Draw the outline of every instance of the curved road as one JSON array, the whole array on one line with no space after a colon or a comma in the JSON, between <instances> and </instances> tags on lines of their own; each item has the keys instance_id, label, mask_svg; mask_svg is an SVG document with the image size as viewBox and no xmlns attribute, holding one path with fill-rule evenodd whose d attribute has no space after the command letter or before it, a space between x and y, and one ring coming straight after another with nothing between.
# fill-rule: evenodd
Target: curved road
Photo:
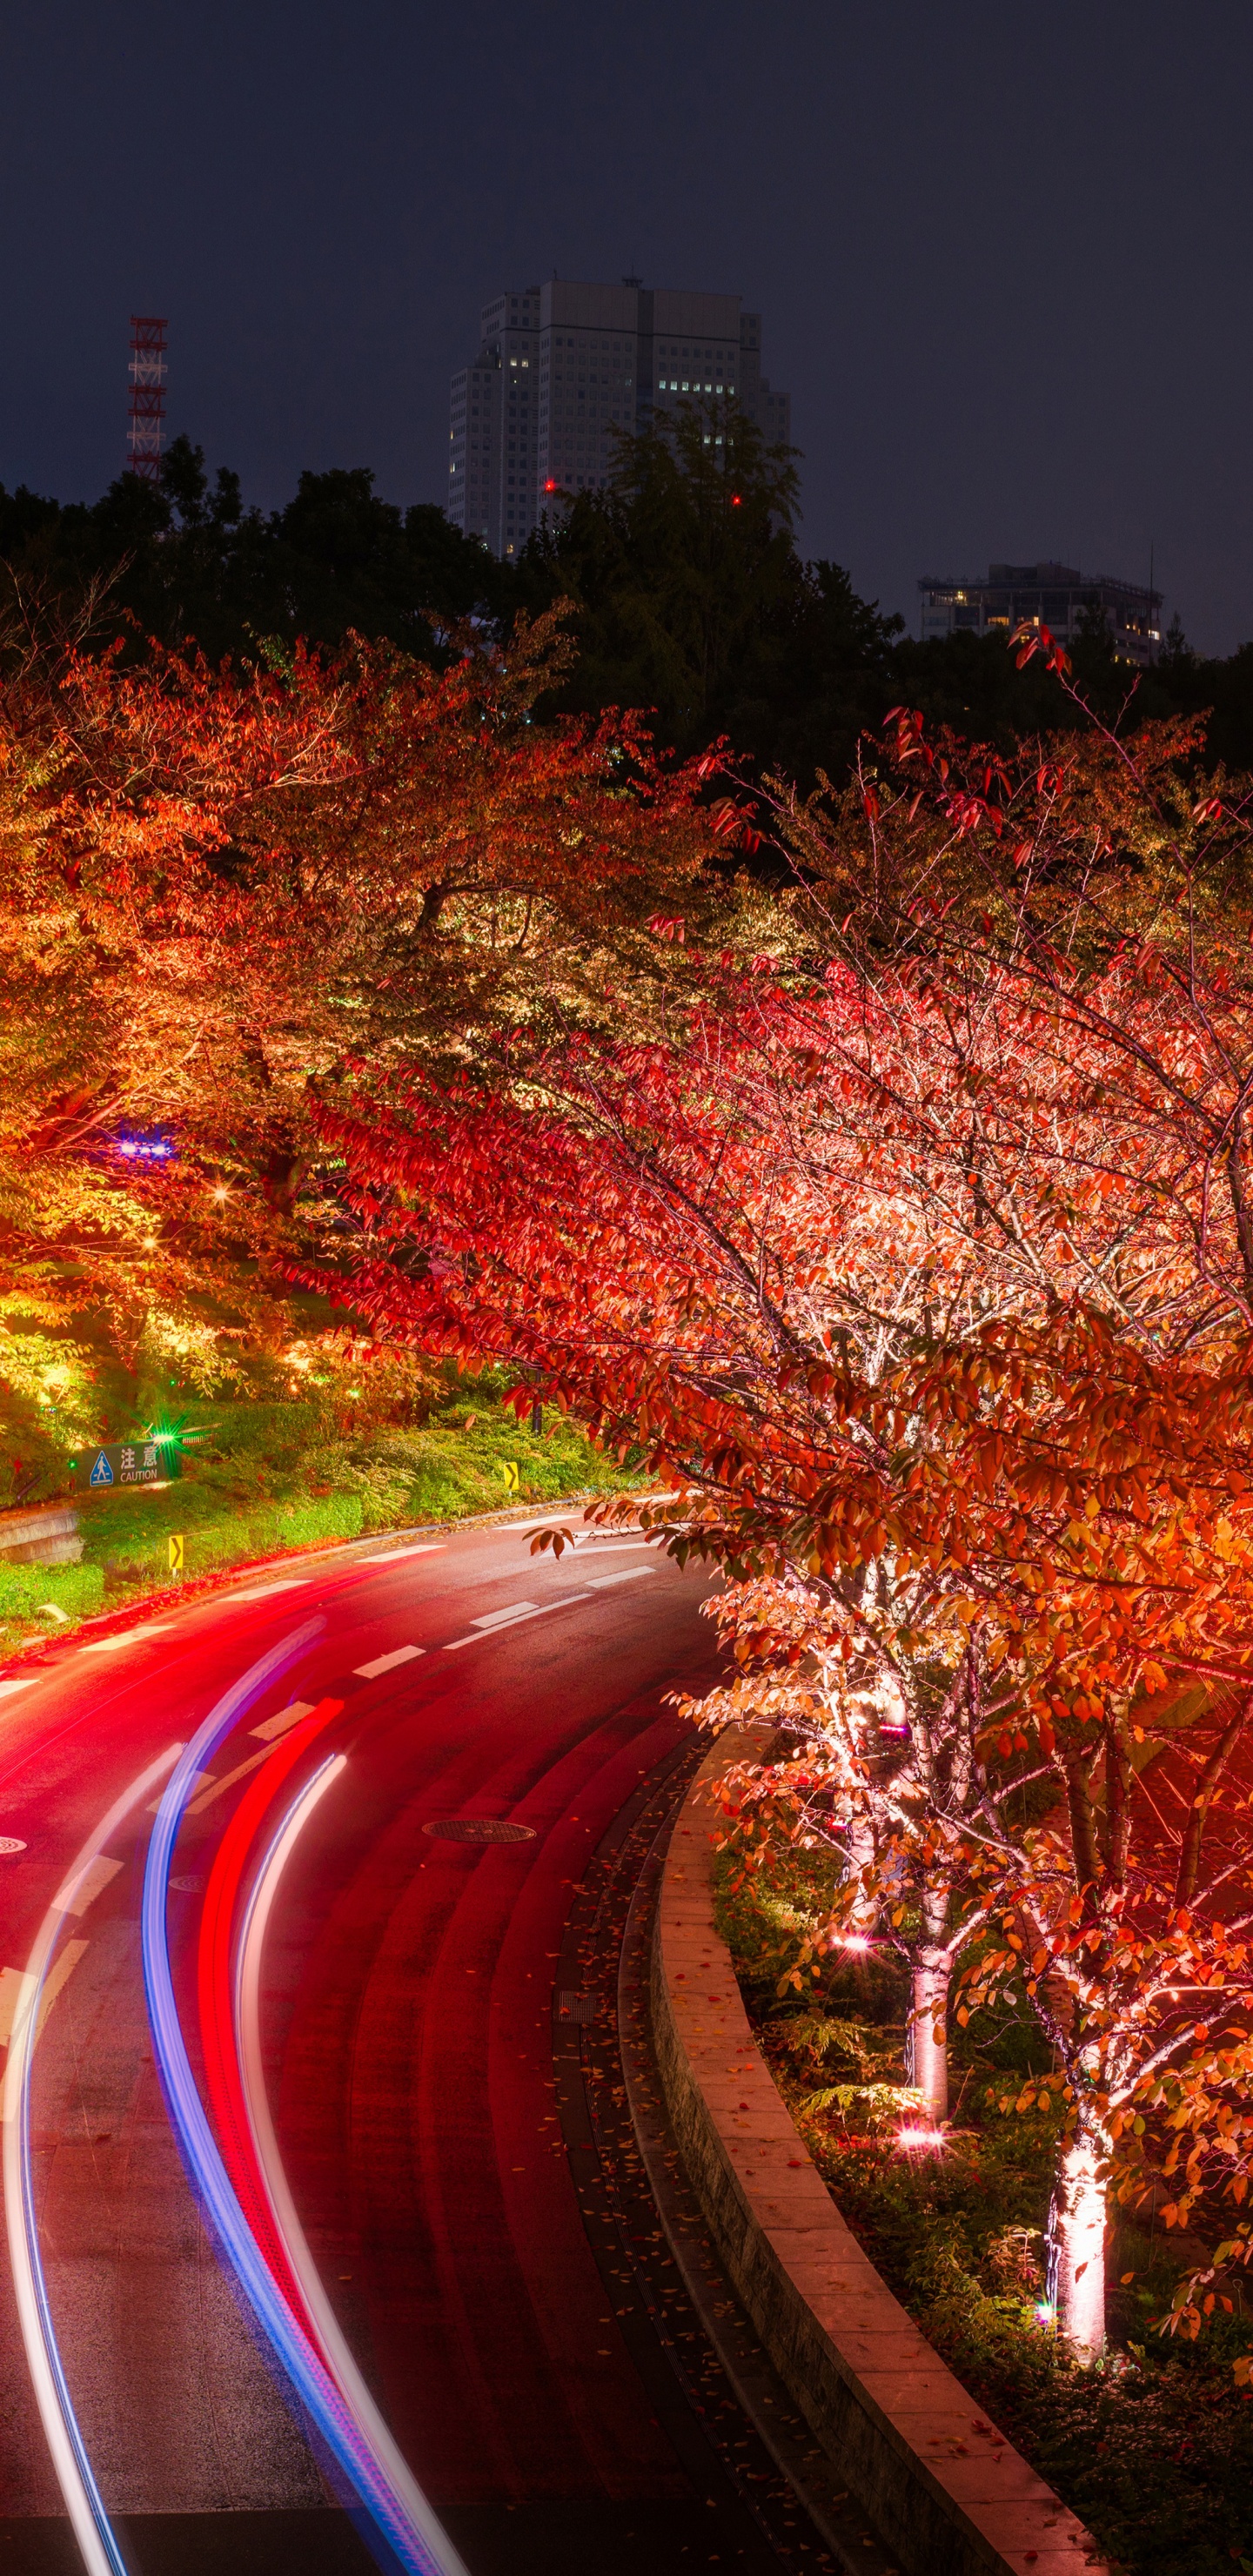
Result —
<instances>
[{"instance_id":1,"label":"curved road","mask_svg":"<svg viewBox=\"0 0 1253 2576\"><path fill-rule=\"evenodd\" d=\"M310 1708L341 1702L291 1769L293 1791L331 1754L343 1754L285 1867L263 1950L259 2044L284 2173L319 2273L380 2410L473 2576L829 2567L831 2563L745 2417L687 2299L641 2169L626 2105L615 1996L631 1893L697 1754L667 1695L713 1678L713 1635L697 1612L708 1582L629 1539L582 1535L573 1556L531 1558L527 1523L408 1545L381 1541L274 1570L113 1636L72 1641L0 1686L0 1953L0 2036L7 2039L41 1916L108 1808L149 1765L194 1734L217 1699L269 1646L310 1629L297 1659L242 1716L194 1790L174 1857L169 1920L178 2009L197 2070L197 1952L205 1881L250 1784ZM234 2299L184 2173L152 2061L139 1952L140 1897L153 1791L73 1894L45 2001L32 2085L34 2195L51 2311L74 2411L128 2568L143 2576L227 2569L333 2576L372 2563ZM0 2302L0 2576L80 2568L33 2398L10 2284Z\"/></svg>"}]
</instances>

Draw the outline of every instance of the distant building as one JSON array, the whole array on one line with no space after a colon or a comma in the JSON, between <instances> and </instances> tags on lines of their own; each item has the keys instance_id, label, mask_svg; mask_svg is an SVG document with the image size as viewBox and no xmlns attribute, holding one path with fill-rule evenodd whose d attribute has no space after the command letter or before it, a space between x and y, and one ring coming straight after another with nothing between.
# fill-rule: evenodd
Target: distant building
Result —
<instances>
[{"instance_id":1,"label":"distant building","mask_svg":"<svg viewBox=\"0 0 1253 2576\"><path fill-rule=\"evenodd\" d=\"M1099 613L1111 634L1116 657L1145 666L1154 661L1161 638L1161 593L1104 575L1085 576L1076 568L1048 561L1024 565L992 562L986 579L946 579L931 575L920 578L922 639L935 639L966 631L981 634L1005 628L1011 633L1023 623L1043 624L1062 644L1070 644Z\"/></svg>"},{"instance_id":2,"label":"distant building","mask_svg":"<svg viewBox=\"0 0 1253 2576\"><path fill-rule=\"evenodd\" d=\"M647 289L635 278L610 286L553 279L538 287L501 294L482 309L480 353L451 379L448 515L453 524L505 558L520 551L554 493L605 488L615 426L634 432L697 395L735 396L771 444L790 441L790 396L772 390L760 367L761 317L741 311L739 296Z\"/></svg>"}]
</instances>

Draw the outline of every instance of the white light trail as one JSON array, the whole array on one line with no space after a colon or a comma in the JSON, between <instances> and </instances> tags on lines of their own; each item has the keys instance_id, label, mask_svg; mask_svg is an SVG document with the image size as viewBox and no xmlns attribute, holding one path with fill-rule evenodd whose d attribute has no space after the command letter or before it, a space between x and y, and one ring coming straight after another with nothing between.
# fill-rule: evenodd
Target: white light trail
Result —
<instances>
[{"instance_id":1,"label":"white light trail","mask_svg":"<svg viewBox=\"0 0 1253 2576\"><path fill-rule=\"evenodd\" d=\"M57 1942L68 1913L93 1872L98 1893L105 1847L118 1828L173 1766L182 1748L175 1744L137 1778L111 1807L77 1857L42 1920L22 1981L14 2015L2 2095L4 2205L11 2269L28 2368L62 2496L89 2576L127 2576L75 2417L55 2337L38 2243L30 2157L30 2091L35 2048L44 2016L41 2007Z\"/></svg>"},{"instance_id":2,"label":"white light trail","mask_svg":"<svg viewBox=\"0 0 1253 2576\"><path fill-rule=\"evenodd\" d=\"M266 2087L260 2025L261 1965L267 1929L282 1875L304 1828L324 1794L347 1766L341 1753L327 1761L302 1790L285 1817L263 1865L245 1912L236 1958L235 2011L237 2053L244 2096L258 2166L279 2242L299 2287L326 2362L360 2436L378 2462L444 2576L466 2576L466 2569L409 2468L361 2375L308 2246L282 2164Z\"/></svg>"}]
</instances>

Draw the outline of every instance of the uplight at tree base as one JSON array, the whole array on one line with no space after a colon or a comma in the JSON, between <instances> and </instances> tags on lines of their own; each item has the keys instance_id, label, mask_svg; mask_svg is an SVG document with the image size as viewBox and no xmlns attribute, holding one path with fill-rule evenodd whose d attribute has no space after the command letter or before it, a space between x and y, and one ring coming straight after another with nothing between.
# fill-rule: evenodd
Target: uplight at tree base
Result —
<instances>
[{"instance_id":1,"label":"uplight at tree base","mask_svg":"<svg viewBox=\"0 0 1253 2576\"><path fill-rule=\"evenodd\" d=\"M947 2132L940 2128L908 2127L897 2132L895 2143L898 2149L904 2152L926 2149L943 2148L948 2142Z\"/></svg>"}]
</instances>

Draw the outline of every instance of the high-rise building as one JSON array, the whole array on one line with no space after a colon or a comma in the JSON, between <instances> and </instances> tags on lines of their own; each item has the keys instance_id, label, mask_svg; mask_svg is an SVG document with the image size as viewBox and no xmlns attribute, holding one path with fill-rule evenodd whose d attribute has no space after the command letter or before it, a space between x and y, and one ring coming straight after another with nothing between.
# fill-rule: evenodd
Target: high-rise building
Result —
<instances>
[{"instance_id":1,"label":"high-rise building","mask_svg":"<svg viewBox=\"0 0 1253 2576\"><path fill-rule=\"evenodd\" d=\"M1084 575L1077 569L1050 560L1029 564L991 563L986 579L927 576L920 578L922 640L940 639L956 632L1015 631L1023 622L1047 627L1058 642L1069 644L1095 618L1102 619L1111 636L1116 657L1145 667L1153 662L1161 637L1161 593L1106 575Z\"/></svg>"},{"instance_id":2,"label":"high-rise building","mask_svg":"<svg viewBox=\"0 0 1253 2576\"><path fill-rule=\"evenodd\" d=\"M741 310L739 296L645 288L636 277L612 286L553 279L542 285L500 295L482 309L480 353L451 380L448 517L504 558L518 553L554 495L606 486L615 426L636 432L695 396L736 398L772 444L790 441L790 398L761 375L761 317Z\"/></svg>"}]
</instances>

